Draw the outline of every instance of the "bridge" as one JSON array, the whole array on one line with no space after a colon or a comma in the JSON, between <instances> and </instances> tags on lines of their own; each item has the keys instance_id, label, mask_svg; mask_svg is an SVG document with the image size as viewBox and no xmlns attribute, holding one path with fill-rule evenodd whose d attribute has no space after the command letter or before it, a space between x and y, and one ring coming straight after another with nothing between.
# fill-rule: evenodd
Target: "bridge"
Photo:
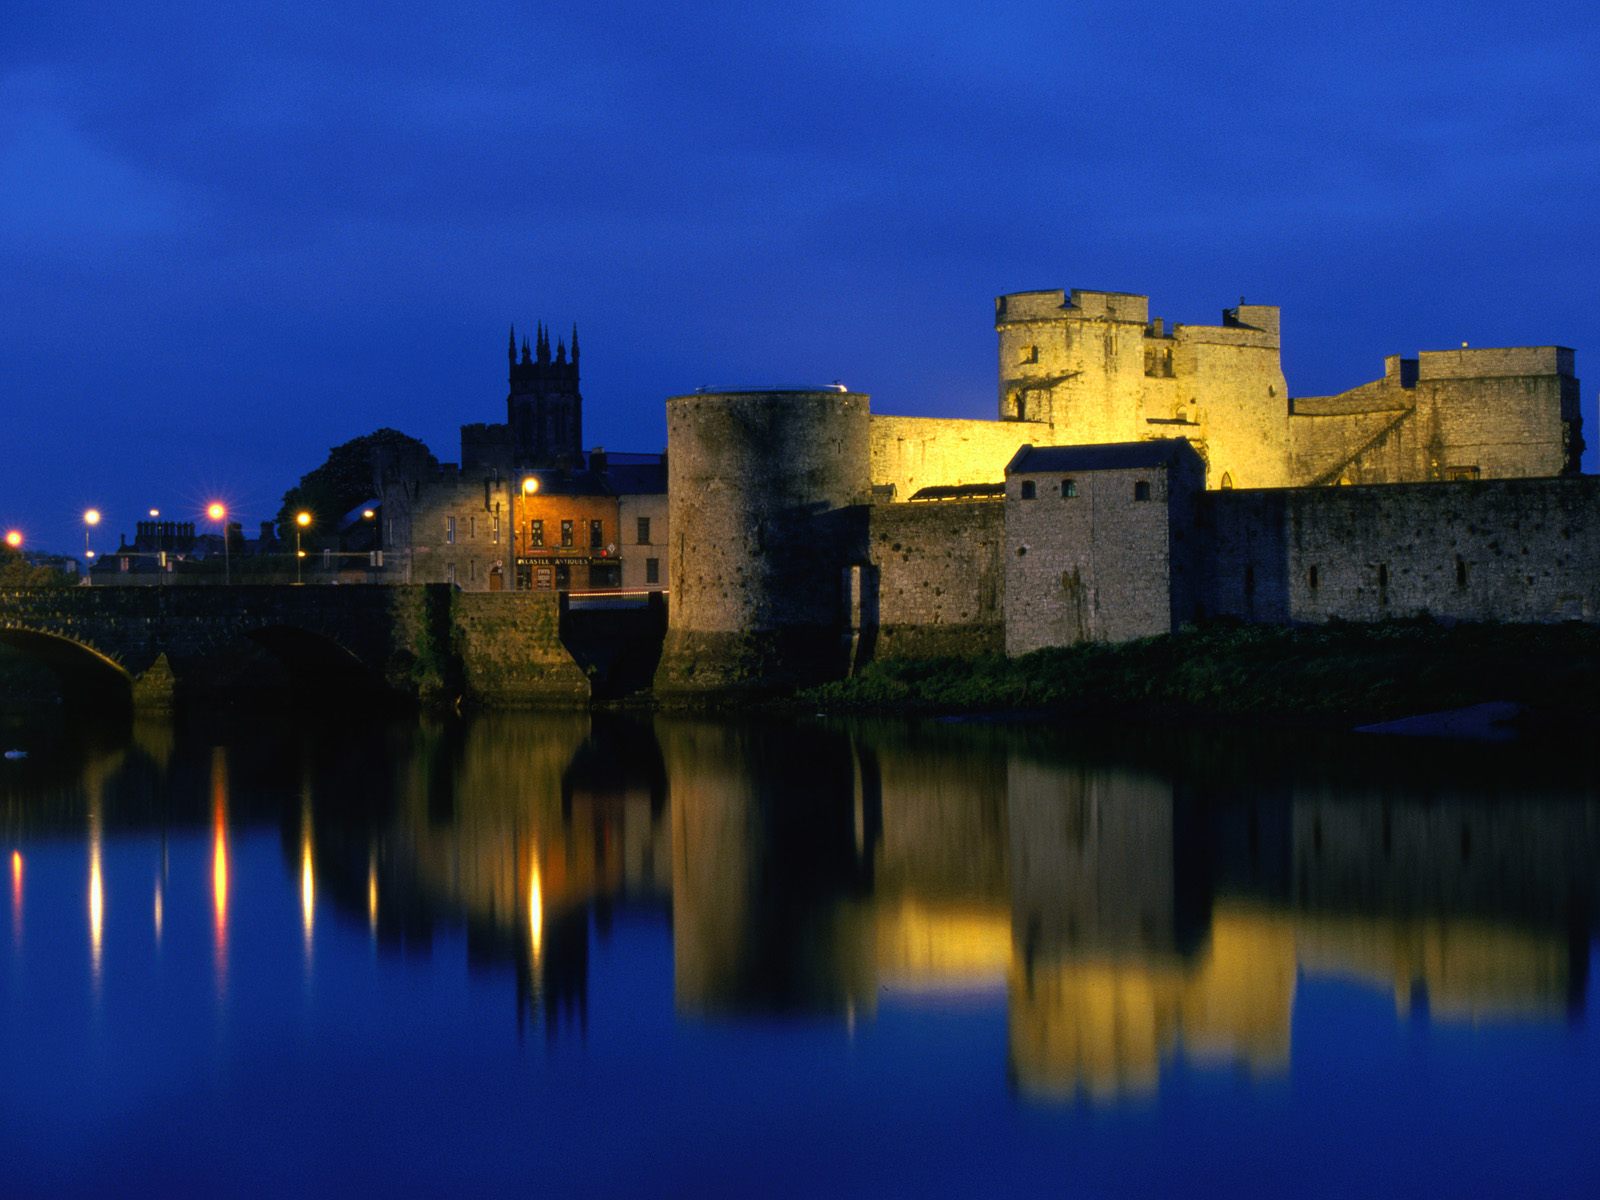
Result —
<instances>
[{"instance_id":1,"label":"bridge","mask_svg":"<svg viewBox=\"0 0 1600 1200\"><path fill-rule=\"evenodd\" d=\"M168 709L178 698L200 698L249 688L275 672L303 695L357 694L374 699L515 706L586 704L594 691L590 676L563 643L563 605L553 593L461 593L447 585L352 585L328 586L246 585L242 586L93 587L0 590L0 643L51 667L68 702L109 707Z\"/></svg>"}]
</instances>

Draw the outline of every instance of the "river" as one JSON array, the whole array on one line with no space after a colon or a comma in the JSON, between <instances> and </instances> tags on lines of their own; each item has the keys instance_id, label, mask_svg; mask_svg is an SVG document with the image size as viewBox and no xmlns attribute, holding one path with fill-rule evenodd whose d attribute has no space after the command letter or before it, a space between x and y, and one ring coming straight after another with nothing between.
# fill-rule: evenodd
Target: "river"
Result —
<instances>
[{"instance_id":1,"label":"river","mask_svg":"<svg viewBox=\"0 0 1600 1200\"><path fill-rule=\"evenodd\" d=\"M47 714L0 724L0 740L29 754L0 764L0 839L8 885L0 977L0 1188L5 1195L517 1194L623 1196L1579 1195L1600 1186L1595 942L1600 903L1600 788L1569 749L1169 731L1056 730L1043 725L498 714L457 722L207 716L71 729Z\"/></svg>"}]
</instances>

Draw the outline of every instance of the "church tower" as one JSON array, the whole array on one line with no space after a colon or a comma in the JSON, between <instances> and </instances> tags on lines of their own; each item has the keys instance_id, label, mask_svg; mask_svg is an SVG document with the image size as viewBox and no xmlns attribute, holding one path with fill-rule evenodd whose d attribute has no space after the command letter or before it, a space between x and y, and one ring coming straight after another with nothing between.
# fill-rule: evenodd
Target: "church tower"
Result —
<instances>
[{"instance_id":1,"label":"church tower","mask_svg":"<svg viewBox=\"0 0 1600 1200\"><path fill-rule=\"evenodd\" d=\"M579 386L579 349L576 325L572 329L570 359L565 341L558 339L553 357L548 329L539 324L533 348L524 337L519 350L513 325L508 353L509 370L508 418L516 466L533 468L576 467L582 464L582 402Z\"/></svg>"}]
</instances>

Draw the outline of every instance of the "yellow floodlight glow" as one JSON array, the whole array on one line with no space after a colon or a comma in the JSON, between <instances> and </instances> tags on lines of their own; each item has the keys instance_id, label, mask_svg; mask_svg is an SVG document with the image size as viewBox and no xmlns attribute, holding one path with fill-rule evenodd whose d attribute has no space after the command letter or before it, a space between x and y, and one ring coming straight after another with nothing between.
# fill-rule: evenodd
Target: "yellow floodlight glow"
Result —
<instances>
[{"instance_id":1,"label":"yellow floodlight glow","mask_svg":"<svg viewBox=\"0 0 1600 1200\"><path fill-rule=\"evenodd\" d=\"M375 509L368 508L363 510L362 517L367 520L371 520L375 518Z\"/></svg>"},{"instance_id":2,"label":"yellow floodlight glow","mask_svg":"<svg viewBox=\"0 0 1600 1200\"><path fill-rule=\"evenodd\" d=\"M83 518L85 524L92 527L98 525L102 519L102 514L98 509L90 508L84 513Z\"/></svg>"},{"instance_id":3,"label":"yellow floodlight glow","mask_svg":"<svg viewBox=\"0 0 1600 1200\"><path fill-rule=\"evenodd\" d=\"M226 506L219 502L213 502L206 508L206 513L209 518L214 521L220 521L224 520L227 514Z\"/></svg>"},{"instance_id":4,"label":"yellow floodlight glow","mask_svg":"<svg viewBox=\"0 0 1600 1200\"><path fill-rule=\"evenodd\" d=\"M6 546L14 550L19 549L23 542L23 536L21 532L17 530L10 530L5 535L4 541Z\"/></svg>"},{"instance_id":5,"label":"yellow floodlight glow","mask_svg":"<svg viewBox=\"0 0 1600 1200\"><path fill-rule=\"evenodd\" d=\"M295 523L301 528L305 528L310 526L312 522L312 514L306 511L299 511L295 517Z\"/></svg>"},{"instance_id":6,"label":"yellow floodlight glow","mask_svg":"<svg viewBox=\"0 0 1600 1200\"><path fill-rule=\"evenodd\" d=\"M539 483L537 477L529 476L523 479L522 484L522 490L525 495L532 495L538 491Z\"/></svg>"}]
</instances>

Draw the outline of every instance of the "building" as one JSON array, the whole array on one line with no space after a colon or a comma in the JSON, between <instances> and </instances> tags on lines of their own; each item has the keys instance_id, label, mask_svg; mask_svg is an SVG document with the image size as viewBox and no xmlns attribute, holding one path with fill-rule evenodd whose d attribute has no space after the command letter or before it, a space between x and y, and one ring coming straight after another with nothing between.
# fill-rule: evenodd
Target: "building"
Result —
<instances>
[{"instance_id":1,"label":"building","mask_svg":"<svg viewBox=\"0 0 1600 1200\"><path fill-rule=\"evenodd\" d=\"M513 327L508 355L509 382L505 422L462 425L460 462L434 465L416 458L378 464L377 476L386 580L398 583L447 583L471 591L523 590L561 592L666 591L670 585L663 552L667 536L665 455L615 454L582 448L582 403L577 329L572 330L570 357L566 342L558 339L552 351L549 332L541 324L531 346L525 338L519 347Z\"/></svg>"},{"instance_id":2,"label":"building","mask_svg":"<svg viewBox=\"0 0 1600 1200\"><path fill-rule=\"evenodd\" d=\"M1150 318L1146 296L1061 290L1010 294L997 299L998 419L971 420L872 415L869 396L835 387L699 392L668 398L670 566L676 592L656 689L670 694L837 679L869 657L978 656L1171 632L1190 619L1226 614L1256 621L1367 620L1424 613L1463 619L1600 621L1600 479L1578 474L1583 429L1573 351L1559 346L1447 350L1386 359L1383 377L1334 396L1292 398L1281 368L1279 309L1240 302L1216 326L1172 325Z\"/></svg>"}]
</instances>

